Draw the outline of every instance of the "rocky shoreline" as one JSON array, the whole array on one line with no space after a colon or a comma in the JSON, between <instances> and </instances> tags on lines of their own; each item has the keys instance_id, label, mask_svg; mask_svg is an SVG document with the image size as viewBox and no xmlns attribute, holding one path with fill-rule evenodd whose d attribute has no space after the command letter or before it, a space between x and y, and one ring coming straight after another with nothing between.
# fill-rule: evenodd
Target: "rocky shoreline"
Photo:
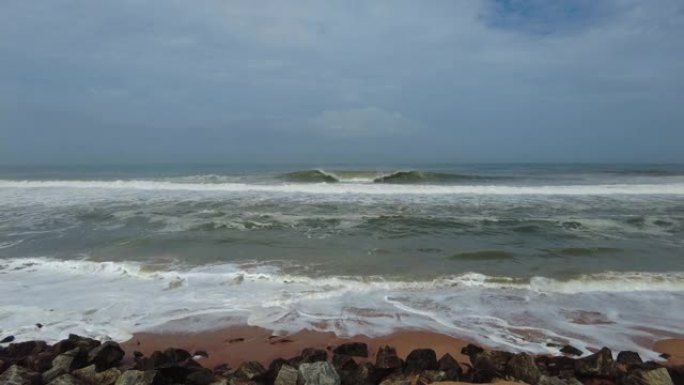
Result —
<instances>
[{"instance_id":1,"label":"rocky shoreline","mask_svg":"<svg viewBox=\"0 0 684 385\"><path fill-rule=\"evenodd\" d=\"M448 352L440 357L430 348L415 349L402 358L392 346L382 345L373 353L365 342L347 342L324 349L306 347L295 357L274 359L267 367L256 361L246 361L234 368L222 364L209 368L200 363L209 355L203 351L190 352L182 349L170 348L147 355L135 351L130 357L118 343L71 335L67 338L51 345L43 341L12 342L6 347L0 349L0 385L173 385L177 384L200 385L388 385L468 383L486 383L510 381L535 385L684 385L684 365L665 365L652 361L644 362L636 352L622 351L615 355L606 347L591 355L580 357L581 352L569 346L562 349L563 356L535 356L527 354L484 349L470 343L460 351L467 360L460 363Z\"/></svg>"}]
</instances>

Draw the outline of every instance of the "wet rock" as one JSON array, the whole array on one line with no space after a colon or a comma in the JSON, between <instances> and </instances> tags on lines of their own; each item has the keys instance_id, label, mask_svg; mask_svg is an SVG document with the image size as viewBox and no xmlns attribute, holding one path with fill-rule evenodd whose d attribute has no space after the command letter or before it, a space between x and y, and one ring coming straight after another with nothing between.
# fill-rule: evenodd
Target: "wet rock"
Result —
<instances>
[{"instance_id":1,"label":"wet rock","mask_svg":"<svg viewBox=\"0 0 684 385\"><path fill-rule=\"evenodd\" d=\"M68 341L69 340L77 346L87 351L89 351L97 347L101 344L100 341L90 338L86 337L82 337L71 333L68 337Z\"/></svg>"},{"instance_id":2,"label":"wet rock","mask_svg":"<svg viewBox=\"0 0 684 385\"><path fill-rule=\"evenodd\" d=\"M39 372L44 372L48 370L52 367L52 362L57 355L51 351L44 351L37 354L30 356L25 359L25 363L26 367L34 371Z\"/></svg>"},{"instance_id":3,"label":"wet rock","mask_svg":"<svg viewBox=\"0 0 684 385\"><path fill-rule=\"evenodd\" d=\"M333 351L333 353L343 355L355 357L368 357L368 348L366 343L354 342L345 343L336 347Z\"/></svg>"},{"instance_id":4,"label":"wet rock","mask_svg":"<svg viewBox=\"0 0 684 385\"><path fill-rule=\"evenodd\" d=\"M73 371L71 374L80 380L88 384L105 385L114 385L122 373L118 368L110 368L104 371L98 372L95 364Z\"/></svg>"},{"instance_id":5,"label":"wet rock","mask_svg":"<svg viewBox=\"0 0 684 385\"><path fill-rule=\"evenodd\" d=\"M560 349L560 352L564 354L575 356L580 356L584 353L582 351L570 345L566 345Z\"/></svg>"},{"instance_id":6,"label":"wet rock","mask_svg":"<svg viewBox=\"0 0 684 385\"><path fill-rule=\"evenodd\" d=\"M106 369L117 366L121 361L124 356L124 352L116 342L108 341L91 350L88 355L88 362L95 365L98 371L106 370Z\"/></svg>"},{"instance_id":7,"label":"wet rock","mask_svg":"<svg viewBox=\"0 0 684 385\"><path fill-rule=\"evenodd\" d=\"M156 371L150 370L152 371L127 370L120 376L115 385L150 385L154 384L156 379L158 375Z\"/></svg>"},{"instance_id":8,"label":"wet rock","mask_svg":"<svg viewBox=\"0 0 684 385\"><path fill-rule=\"evenodd\" d=\"M437 360L435 352L431 349L415 349L409 353L405 360L406 370L413 373L421 371L432 370L438 370L438 365Z\"/></svg>"},{"instance_id":9,"label":"wet rock","mask_svg":"<svg viewBox=\"0 0 684 385\"><path fill-rule=\"evenodd\" d=\"M55 357L52 363L52 367L41 375L44 383L48 383L62 375L81 368L86 365L86 355L80 348L75 348Z\"/></svg>"},{"instance_id":10,"label":"wet rock","mask_svg":"<svg viewBox=\"0 0 684 385\"><path fill-rule=\"evenodd\" d=\"M376 384L379 380L379 376L377 371L374 365L370 363L364 363L359 365L355 373L355 380L354 384L357 385L372 384Z\"/></svg>"},{"instance_id":11,"label":"wet rock","mask_svg":"<svg viewBox=\"0 0 684 385\"><path fill-rule=\"evenodd\" d=\"M269 364L266 375L266 383L271 384L274 382L278 375L280 370L284 365L288 365L287 360L281 359L283 358L279 358L274 360Z\"/></svg>"},{"instance_id":12,"label":"wet rock","mask_svg":"<svg viewBox=\"0 0 684 385\"><path fill-rule=\"evenodd\" d=\"M338 354L334 354L332 359L332 363L336 370L340 371L341 370L352 371L357 369L358 365L352 357L347 355Z\"/></svg>"},{"instance_id":13,"label":"wet rock","mask_svg":"<svg viewBox=\"0 0 684 385\"><path fill-rule=\"evenodd\" d=\"M541 375L537 384L538 385L584 385L573 377L561 377Z\"/></svg>"},{"instance_id":14,"label":"wet rock","mask_svg":"<svg viewBox=\"0 0 684 385\"><path fill-rule=\"evenodd\" d=\"M70 374L63 374L46 384L49 385L85 385L82 381Z\"/></svg>"},{"instance_id":15,"label":"wet rock","mask_svg":"<svg viewBox=\"0 0 684 385\"><path fill-rule=\"evenodd\" d=\"M472 376L474 381L479 382L490 382L496 378L503 378L505 374L507 362L513 357L512 353L500 351L485 351L471 358L472 368Z\"/></svg>"},{"instance_id":16,"label":"wet rock","mask_svg":"<svg viewBox=\"0 0 684 385\"><path fill-rule=\"evenodd\" d=\"M207 352L202 350L199 350L195 352L193 356L197 357L197 356L205 358L208 358L209 356Z\"/></svg>"},{"instance_id":17,"label":"wet rock","mask_svg":"<svg viewBox=\"0 0 684 385\"><path fill-rule=\"evenodd\" d=\"M448 353L446 353L439 359L438 364L438 370L445 372L447 380L458 381L462 376L462 369L456 360Z\"/></svg>"},{"instance_id":18,"label":"wet rock","mask_svg":"<svg viewBox=\"0 0 684 385\"><path fill-rule=\"evenodd\" d=\"M5 370L0 376L0 384L5 385L39 385L41 382L41 378L40 374L19 366L17 365L13 365Z\"/></svg>"},{"instance_id":19,"label":"wet rock","mask_svg":"<svg viewBox=\"0 0 684 385\"><path fill-rule=\"evenodd\" d=\"M682 366L675 366L669 367L667 368L669 373L672 380L675 385L684 385L684 365L680 365Z\"/></svg>"},{"instance_id":20,"label":"wet rock","mask_svg":"<svg viewBox=\"0 0 684 385\"><path fill-rule=\"evenodd\" d=\"M274 381L274 385L297 385L298 381L299 373L297 369L289 365L285 364L280 369Z\"/></svg>"},{"instance_id":21,"label":"wet rock","mask_svg":"<svg viewBox=\"0 0 684 385\"><path fill-rule=\"evenodd\" d=\"M674 385L673 381L669 374L668 370L665 368L657 368L659 369L647 370L635 370L629 373L629 375L624 379L623 383L626 385Z\"/></svg>"},{"instance_id":22,"label":"wet rock","mask_svg":"<svg viewBox=\"0 0 684 385\"><path fill-rule=\"evenodd\" d=\"M321 361L327 361L327 353L325 350L313 348L307 348L303 350L301 355L302 359L301 363L311 363Z\"/></svg>"},{"instance_id":23,"label":"wet rock","mask_svg":"<svg viewBox=\"0 0 684 385\"><path fill-rule=\"evenodd\" d=\"M442 371L432 370L426 370L418 375L415 382L416 385L424 385L431 384L436 382L447 381L446 373Z\"/></svg>"},{"instance_id":24,"label":"wet rock","mask_svg":"<svg viewBox=\"0 0 684 385\"><path fill-rule=\"evenodd\" d=\"M330 362L316 362L314 363L302 363L299 368L299 373L303 381L304 385L341 385L341 381L339 376Z\"/></svg>"},{"instance_id":25,"label":"wet rock","mask_svg":"<svg viewBox=\"0 0 684 385\"><path fill-rule=\"evenodd\" d=\"M614 376L616 372L615 363L614 363L610 349L604 347L599 352L583 358L575 360L575 371L578 376L590 376L609 377Z\"/></svg>"},{"instance_id":26,"label":"wet rock","mask_svg":"<svg viewBox=\"0 0 684 385\"><path fill-rule=\"evenodd\" d=\"M521 381L531 385L536 385L539 381L541 373L535 362L533 357L525 353L521 353L513 356L506 364L506 370L507 374Z\"/></svg>"},{"instance_id":27,"label":"wet rock","mask_svg":"<svg viewBox=\"0 0 684 385\"><path fill-rule=\"evenodd\" d=\"M400 373L395 373L391 375L382 380L379 385L410 385L412 384L411 379L405 376L404 374Z\"/></svg>"},{"instance_id":28,"label":"wet rock","mask_svg":"<svg viewBox=\"0 0 684 385\"><path fill-rule=\"evenodd\" d=\"M5 354L10 357L18 359L23 358L40 353L44 351L48 348L47 344L43 341L27 341L25 342L15 343L11 343L6 349Z\"/></svg>"},{"instance_id":29,"label":"wet rock","mask_svg":"<svg viewBox=\"0 0 684 385\"><path fill-rule=\"evenodd\" d=\"M242 379L253 381L258 381L265 377L266 373L266 369L258 362L254 361L248 361L239 366L235 373L236 376Z\"/></svg>"},{"instance_id":30,"label":"wet rock","mask_svg":"<svg viewBox=\"0 0 684 385\"><path fill-rule=\"evenodd\" d=\"M617 356L617 363L630 366L631 365L639 365L643 363L643 361L638 353L630 351L620 351Z\"/></svg>"},{"instance_id":31,"label":"wet rock","mask_svg":"<svg viewBox=\"0 0 684 385\"><path fill-rule=\"evenodd\" d=\"M476 345L472 344L468 344L468 345L461 349L461 353L466 356L470 358L471 362L473 361L474 357L484 352L484 349Z\"/></svg>"},{"instance_id":32,"label":"wet rock","mask_svg":"<svg viewBox=\"0 0 684 385\"><path fill-rule=\"evenodd\" d=\"M387 346L383 346L378 349L376 357L376 363L375 367L378 369L395 369L402 368L403 364L401 360L397 355L396 351L393 347Z\"/></svg>"},{"instance_id":33,"label":"wet rock","mask_svg":"<svg viewBox=\"0 0 684 385\"><path fill-rule=\"evenodd\" d=\"M192 356L189 352L183 349L171 348L164 350L164 354L171 362L176 363L180 363L185 362L191 360Z\"/></svg>"},{"instance_id":34,"label":"wet rock","mask_svg":"<svg viewBox=\"0 0 684 385\"><path fill-rule=\"evenodd\" d=\"M296 356L291 358L287 360L287 363L291 366L298 368L299 366L303 361L303 359L301 355L300 356Z\"/></svg>"},{"instance_id":35,"label":"wet rock","mask_svg":"<svg viewBox=\"0 0 684 385\"><path fill-rule=\"evenodd\" d=\"M575 368L575 359L566 356L548 357L540 356L535 360L537 364L545 374L552 376L570 377L574 376Z\"/></svg>"},{"instance_id":36,"label":"wet rock","mask_svg":"<svg viewBox=\"0 0 684 385\"><path fill-rule=\"evenodd\" d=\"M15 337L11 335L6 337L1 340L0 339L0 343L9 343L14 341L15 339Z\"/></svg>"},{"instance_id":37,"label":"wet rock","mask_svg":"<svg viewBox=\"0 0 684 385\"><path fill-rule=\"evenodd\" d=\"M185 380L186 384L191 385L208 385L214 382L215 377L212 371L209 369L203 368L205 369L200 369L193 372L187 375Z\"/></svg>"}]
</instances>

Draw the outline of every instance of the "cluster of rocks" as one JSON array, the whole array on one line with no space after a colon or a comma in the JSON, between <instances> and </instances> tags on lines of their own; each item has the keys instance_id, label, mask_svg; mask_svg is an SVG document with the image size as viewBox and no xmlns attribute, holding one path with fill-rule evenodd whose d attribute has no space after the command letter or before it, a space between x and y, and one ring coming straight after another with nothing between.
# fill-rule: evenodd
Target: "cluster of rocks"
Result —
<instances>
[{"instance_id":1,"label":"cluster of rocks","mask_svg":"<svg viewBox=\"0 0 684 385\"><path fill-rule=\"evenodd\" d=\"M684 367L664 367L654 362L643 362L637 353L620 351L615 360L609 349L605 348L594 354L581 358L570 358L569 354L580 353L567 348L564 356L552 357L488 350L470 344L461 351L469 358L469 362L460 364L448 353L438 359L433 349L415 349L405 359L401 359L393 347L381 346L373 357L369 357L368 345L356 342L346 343L329 350L311 348L303 350L299 356L289 359L276 359L267 368L254 361L245 362L235 369L222 364L212 369L205 368L196 361L199 356L207 356L204 352L191 353L185 350L172 348L155 352L147 357L135 351L134 357L124 360L125 353L117 343L70 335L68 339L63 340L51 346L41 341L14 343L5 348L0 348L0 385L306 385L424 385L452 381L487 383L503 379L535 385L684 385Z\"/></svg>"}]
</instances>

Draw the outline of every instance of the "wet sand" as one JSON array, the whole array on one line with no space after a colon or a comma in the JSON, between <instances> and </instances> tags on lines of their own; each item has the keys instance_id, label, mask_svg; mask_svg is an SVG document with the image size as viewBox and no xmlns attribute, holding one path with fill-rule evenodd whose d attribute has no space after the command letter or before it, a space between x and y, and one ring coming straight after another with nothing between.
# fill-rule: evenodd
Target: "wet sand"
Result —
<instances>
[{"instance_id":1,"label":"wet sand","mask_svg":"<svg viewBox=\"0 0 684 385\"><path fill-rule=\"evenodd\" d=\"M654 348L655 351L661 353L665 353L670 356L667 360L667 365L684 365L684 339L665 339L655 343Z\"/></svg>"}]
</instances>

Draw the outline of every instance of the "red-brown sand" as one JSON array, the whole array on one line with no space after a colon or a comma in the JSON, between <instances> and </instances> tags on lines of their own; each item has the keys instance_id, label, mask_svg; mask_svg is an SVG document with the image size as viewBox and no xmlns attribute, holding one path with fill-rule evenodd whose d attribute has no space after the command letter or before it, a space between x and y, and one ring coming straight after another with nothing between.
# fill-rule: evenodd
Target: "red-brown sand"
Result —
<instances>
[{"instance_id":1,"label":"red-brown sand","mask_svg":"<svg viewBox=\"0 0 684 385\"><path fill-rule=\"evenodd\" d=\"M656 342L654 346L654 351L667 354L669 357L666 364L675 366L678 365L684 365L684 339L667 339Z\"/></svg>"},{"instance_id":2,"label":"red-brown sand","mask_svg":"<svg viewBox=\"0 0 684 385\"><path fill-rule=\"evenodd\" d=\"M254 360L266 365L276 358L291 358L300 354L303 349L310 348L331 349L345 342L366 342L369 347L369 359L373 361L378 348L383 345L389 345L396 348L398 355L403 358L412 350L418 348L432 348L437 354L438 358L449 352L458 362L467 362L467 358L460 353L461 349L470 342L429 331L401 331L382 337L371 338L363 335L350 338L341 338L332 333L316 332L307 330L285 336L274 336L270 330L248 326L239 326L197 333L173 334L140 333L121 345L130 357L134 351L139 351L147 356L156 350L163 350L170 347L181 348L193 353L200 350L206 351L210 357L199 360L204 367L211 367L225 363L234 367L245 361Z\"/></svg>"}]
</instances>

